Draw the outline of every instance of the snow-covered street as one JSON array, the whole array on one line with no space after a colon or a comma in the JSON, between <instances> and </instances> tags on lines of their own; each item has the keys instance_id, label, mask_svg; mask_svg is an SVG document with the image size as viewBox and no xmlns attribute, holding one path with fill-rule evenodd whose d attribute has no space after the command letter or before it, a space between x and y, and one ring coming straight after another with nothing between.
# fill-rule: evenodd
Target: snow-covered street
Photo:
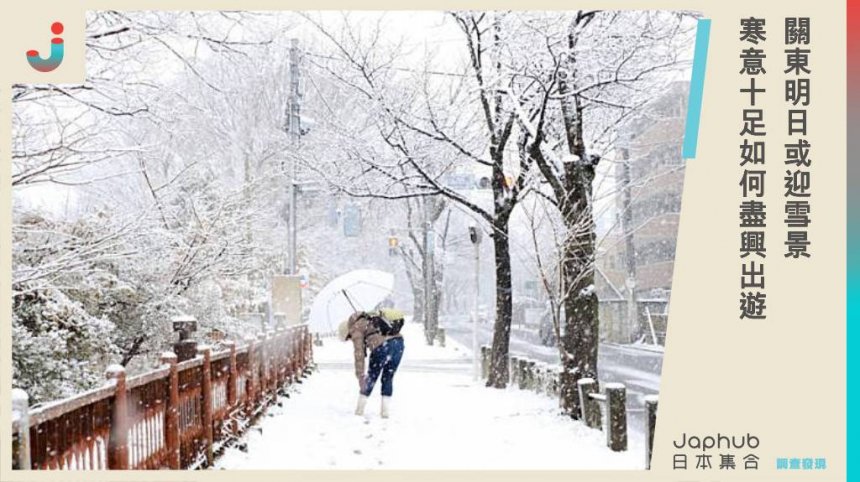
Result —
<instances>
[{"instance_id":1,"label":"snow-covered street","mask_svg":"<svg viewBox=\"0 0 860 482\"><path fill-rule=\"evenodd\" d=\"M425 346L420 324L408 323L404 330L406 348L402 364L396 375L391 419L381 419L379 415L380 396L376 387L364 417L353 415L357 394L357 383L353 372L351 344L327 338L323 347L315 347L314 357L319 369L270 410L238 443L226 450L216 463L215 469L639 469L645 465L642 433L631 426L629 451L616 453L606 447L605 434L560 415L556 400L547 396L511 388L504 390L489 389L472 381L470 351L450 339L446 347Z\"/></svg>"}]
</instances>

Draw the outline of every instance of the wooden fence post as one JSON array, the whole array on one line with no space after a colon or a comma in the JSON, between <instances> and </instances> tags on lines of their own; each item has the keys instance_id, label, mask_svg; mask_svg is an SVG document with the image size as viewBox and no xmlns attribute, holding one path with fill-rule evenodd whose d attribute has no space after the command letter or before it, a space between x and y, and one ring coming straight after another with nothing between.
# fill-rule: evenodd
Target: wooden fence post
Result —
<instances>
[{"instance_id":1,"label":"wooden fence post","mask_svg":"<svg viewBox=\"0 0 860 482\"><path fill-rule=\"evenodd\" d=\"M650 469L651 460L653 451L654 439L654 433L656 425L656 420L658 405L658 395L649 395L644 398L646 417L646 469Z\"/></svg>"},{"instance_id":2,"label":"wooden fence post","mask_svg":"<svg viewBox=\"0 0 860 482\"><path fill-rule=\"evenodd\" d=\"M266 331L265 331L258 335L259 352L258 355L259 379L260 380L259 387L259 396L261 400L265 397L268 392L269 388L268 363L269 363L268 354L269 347L268 347Z\"/></svg>"},{"instance_id":3,"label":"wooden fence post","mask_svg":"<svg viewBox=\"0 0 860 482\"><path fill-rule=\"evenodd\" d=\"M289 334L289 343L290 349L288 355L288 361L291 373L291 383L297 383L302 374L303 366L302 360L304 348L302 342L301 334L297 327L291 327Z\"/></svg>"},{"instance_id":4,"label":"wooden fence post","mask_svg":"<svg viewBox=\"0 0 860 482\"><path fill-rule=\"evenodd\" d=\"M605 387L607 411L607 444L610 449L614 451L623 451L627 450L627 428L626 405L626 389L624 385L619 383L607 383Z\"/></svg>"},{"instance_id":5,"label":"wooden fence post","mask_svg":"<svg viewBox=\"0 0 860 482\"><path fill-rule=\"evenodd\" d=\"M245 340L248 348L248 354L246 372L246 413L249 418L252 414L256 401L257 379L259 371L257 367L256 350L256 338L251 335L246 335Z\"/></svg>"},{"instance_id":6,"label":"wooden fence post","mask_svg":"<svg viewBox=\"0 0 860 482\"><path fill-rule=\"evenodd\" d=\"M486 380L489 376L490 358L490 349L488 345L481 345L481 369L482 379Z\"/></svg>"},{"instance_id":7,"label":"wooden fence post","mask_svg":"<svg viewBox=\"0 0 860 482\"><path fill-rule=\"evenodd\" d=\"M293 380L296 375L292 368L290 359L290 355L293 350L293 339L296 338L292 335L294 331L292 327L284 330L281 343L282 351L281 362L284 375L284 386L289 385Z\"/></svg>"},{"instance_id":8,"label":"wooden fence post","mask_svg":"<svg viewBox=\"0 0 860 482\"><path fill-rule=\"evenodd\" d=\"M290 375L289 365L290 343L289 333L288 329L283 328L279 334L276 343L278 351L277 363L279 367L278 371L281 376L279 378L279 390L285 386Z\"/></svg>"},{"instance_id":9,"label":"wooden fence post","mask_svg":"<svg viewBox=\"0 0 860 482\"><path fill-rule=\"evenodd\" d=\"M438 327L436 333L436 337L440 347L445 347L446 340L446 336L445 329L440 327Z\"/></svg>"},{"instance_id":10,"label":"wooden fence post","mask_svg":"<svg viewBox=\"0 0 860 482\"><path fill-rule=\"evenodd\" d=\"M528 370L529 364L529 360L525 358L519 358L519 389L529 389L529 374Z\"/></svg>"},{"instance_id":11,"label":"wooden fence post","mask_svg":"<svg viewBox=\"0 0 860 482\"><path fill-rule=\"evenodd\" d=\"M305 339L300 327L291 325L288 339L290 349L287 355L287 363L291 371L290 382L297 383L303 374L303 364L301 363L304 358L305 346Z\"/></svg>"},{"instance_id":12,"label":"wooden fence post","mask_svg":"<svg viewBox=\"0 0 860 482\"><path fill-rule=\"evenodd\" d=\"M298 378L304 378L306 370L308 366L308 358L309 348L313 346L313 340L309 333L305 330L306 326L301 326L296 328L298 363Z\"/></svg>"},{"instance_id":13,"label":"wooden fence post","mask_svg":"<svg viewBox=\"0 0 860 482\"><path fill-rule=\"evenodd\" d=\"M285 328L281 334L281 338L279 342L281 352L279 358L279 363L281 366L281 370L283 374L282 381L284 387L290 383L292 378L294 375L291 369L289 356L290 356L292 345L292 341L291 330Z\"/></svg>"},{"instance_id":14,"label":"wooden fence post","mask_svg":"<svg viewBox=\"0 0 860 482\"><path fill-rule=\"evenodd\" d=\"M301 353L300 339L297 327L293 326L288 328L286 333L285 344L286 350L283 362L287 373L288 374L287 381L290 384L297 382L300 376L300 369L299 364L294 362Z\"/></svg>"},{"instance_id":15,"label":"wooden fence post","mask_svg":"<svg viewBox=\"0 0 860 482\"><path fill-rule=\"evenodd\" d=\"M203 436L205 447L205 453L207 466L211 466L214 461L214 456L213 445L214 441L213 436L213 415L212 410L213 404L212 395L211 372L211 348L207 346L200 346L198 349L198 354L202 354L203 358L202 375L202 408Z\"/></svg>"},{"instance_id":16,"label":"wooden fence post","mask_svg":"<svg viewBox=\"0 0 860 482\"><path fill-rule=\"evenodd\" d=\"M519 365L519 357L515 356L509 356L509 377L511 385L518 385L518 381L519 377L518 375Z\"/></svg>"},{"instance_id":17,"label":"wooden fence post","mask_svg":"<svg viewBox=\"0 0 860 482\"><path fill-rule=\"evenodd\" d=\"M546 393L546 366L542 363L535 365L535 383L533 388L536 392L541 393Z\"/></svg>"},{"instance_id":18,"label":"wooden fence post","mask_svg":"<svg viewBox=\"0 0 860 482\"><path fill-rule=\"evenodd\" d=\"M279 363L281 366L281 370L284 374L283 379L284 386L292 383L295 376L295 371L292 362L292 358L294 351L294 331L293 327L286 327L279 336L281 340L276 343L280 346Z\"/></svg>"},{"instance_id":19,"label":"wooden fence post","mask_svg":"<svg viewBox=\"0 0 860 482\"><path fill-rule=\"evenodd\" d=\"M599 402L591 397L592 394L598 394L598 389L597 382L591 378L582 378L577 381L578 391L580 402L581 414L581 418L588 427L600 429L602 424Z\"/></svg>"},{"instance_id":20,"label":"wooden fence post","mask_svg":"<svg viewBox=\"0 0 860 482\"><path fill-rule=\"evenodd\" d=\"M284 327L280 327L275 332L275 372L277 375L275 378L277 381L275 389L276 392L282 388L287 372L287 366L284 360L290 348L285 335L287 329Z\"/></svg>"},{"instance_id":21,"label":"wooden fence post","mask_svg":"<svg viewBox=\"0 0 860 482\"><path fill-rule=\"evenodd\" d=\"M309 354L313 344L313 340L306 328L306 326L302 326L296 328L297 348L297 369L299 377L297 378L304 378L308 371L309 367Z\"/></svg>"},{"instance_id":22,"label":"wooden fence post","mask_svg":"<svg viewBox=\"0 0 860 482\"><path fill-rule=\"evenodd\" d=\"M313 340L307 325L302 327L302 332L306 339L305 354L304 361L304 365L303 369L309 368L313 362Z\"/></svg>"},{"instance_id":23,"label":"wooden fence post","mask_svg":"<svg viewBox=\"0 0 860 482\"><path fill-rule=\"evenodd\" d=\"M528 360L526 368L527 376L527 389L534 391L538 390L538 385L537 366L536 361L532 360Z\"/></svg>"},{"instance_id":24,"label":"wooden fence post","mask_svg":"<svg viewBox=\"0 0 860 482\"><path fill-rule=\"evenodd\" d=\"M267 361L269 373L268 372L269 382L269 390L273 401L276 397L278 388L277 367L277 338L274 330L269 330L267 334L267 338L266 342L267 346Z\"/></svg>"},{"instance_id":25,"label":"wooden fence post","mask_svg":"<svg viewBox=\"0 0 860 482\"><path fill-rule=\"evenodd\" d=\"M296 381L298 382L300 378L304 378L307 365L308 341L304 325L301 327L295 327L294 335L295 341L295 359Z\"/></svg>"},{"instance_id":26,"label":"wooden fence post","mask_svg":"<svg viewBox=\"0 0 860 482\"><path fill-rule=\"evenodd\" d=\"M228 406L232 409L236 404L238 398L237 393L237 380L238 376L236 354L236 345L234 341L225 341L223 344L227 347L230 353L229 358L227 389L227 400Z\"/></svg>"},{"instance_id":27,"label":"wooden fence post","mask_svg":"<svg viewBox=\"0 0 860 482\"><path fill-rule=\"evenodd\" d=\"M233 410L237 408L238 401L241 398L238 393L238 372L236 348L236 343L231 340L223 342L229 351L229 361L227 387L228 421L230 430L233 435L239 434L239 422L233 415Z\"/></svg>"},{"instance_id":28,"label":"wooden fence post","mask_svg":"<svg viewBox=\"0 0 860 482\"><path fill-rule=\"evenodd\" d=\"M301 356L300 361L300 370L303 377L310 371L311 358L314 344L313 337L309 331L307 326L303 325L299 330L300 340L301 338L300 347L301 347L300 352Z\"/></svg>"},{"instance_id":29,"label":"wooden fence post","mask_svg":"<svg viewBox=\"0 0 860 482\"><path fill-rule=\"evenodd\" d=\"M29 396L24 390L18 389L12 389L12 405L13 415L17 413L18 429L18 444L15 462L18 470L29 470L32 468L30 454L30 439L29 416Z\"/></svg>"},{"instance_id":30,"label":"wooden fence post","mask_svg":"<svg viewBox=\"0 0 860 482\"><path fill-rule=\"evenodd\" d=\"M297 380L304 377L307 366L308 342L307 333L304 326L298 326L295 328L296 348L296 358L297 362L296 366L297 374Z\"/></svg>"},{"instance_id":31,"label":"wooden fence post","mask_svg":"<svg viewBox=\"0 0 860 482\"><path fill-rule=\"evenodd\" d=\"M285 382L287 373L286 367L286 363L284 363L285 355L288 354L289 349L289 345L286 339L286 328L282 326L278 326L275 330L273 342L273 349L275 372L275 392L279 391Z\"/></svg>"},{"instance_id":32,"label":"wooden fence post","mask_svg":"<svg viewBox=\"0 0 860 482\"><path fill-rule=\"evenodd\" d=\"M300 351L301 355L300 362L300 371L303 377L310 372L311 358L314 344L313 337L309 331L307 326L303 325L300 329L301 349Z\"/></svg>"},{"instance_id":33,"label":"wooden fence post","mask_svg":"<svg viewBox=\"0 0 860 482\"><path fill-rule=\"evenodd\" d=\"M180 410L179 401L178 359L177 355L172 352L164 352L161 357L161 364L169 366L168 385L168 397L165 408L165 440L167 452L167 464L170 469L177 470L181 468L180 448L179 419L178 415Z\"/></svg>"},{"instance_id":34,"label":"wooden fence post","mask_svg":"<svg viewBox=\"0 0 860 482\"><path fill-rule=\"evenodd\" d=\"M547 380L548 394L554 397L557 397L559 393L558 387L559 383L559 370L553 366L548 367Z\"/></svg>"},{"instance_id":35,"label":"wooden fence post","mask_svg":"<svg viewBox=\"0 0 860 482\"><path fill-rule=\"evenodd\" d=\"M115 390L110 423L110 432L108 448L108 468L112 470L129 470L128 434L129 428L126 377L126 369L120 365L111 365L106 371L106 378L114 384Z\"/></svg>"},{"instance_id":36,"label":"wooden fence post","mask_svg":"<svg viewBox=\"0 0 860 482\"><path fill-rule=\"evenodd\" d=\"M518 361L517 373L518 381L518 385L519 389L523 390L528 388L529 381L528 378L528 360L524 358L519 358Z\"/></svg>"},{"instance_id":37,"label":"wooden fence post","mask_svg":"<svg viewBox=\"0 0 860 482\"><path fill-rule=\"evenodd\" d=\"M552 396L552 375L553 377L552 367L546 364L542 365L542 390L544 394Z\"/></svg>"}]
</instances>

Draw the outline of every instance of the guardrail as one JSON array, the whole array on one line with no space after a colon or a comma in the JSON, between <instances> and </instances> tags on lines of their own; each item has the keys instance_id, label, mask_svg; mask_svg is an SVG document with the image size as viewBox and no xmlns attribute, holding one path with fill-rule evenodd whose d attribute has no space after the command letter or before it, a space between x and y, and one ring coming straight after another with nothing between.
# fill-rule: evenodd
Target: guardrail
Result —
<instances>
[{"instance_id":1,"label":"guardrail","mask_svg":"<svg viewBox=\"0 0 860 482\"><path fill-rule=\"evenodd\" d=\"M142 469L191 469L211 465L216 454L225 443L239 435L285 388L307 374L312 360L312 340L306 325L277 329L257 337L249 337L241 348L231 341L224 343L226 349L213 353L210 347L200 346L196 358L179 363L172 352L163 353L161 368L127 379L124 367L115 364L106 371L107 385L30 411L27 405L27 394L20 390L13 391L13 468L43 470Z\"/></svg>"},{"instance_id":2,"label":"guardrail","mask_svg":"<svg viewBox=\"0 0 860 482\"><path fill-rule=\"evenodd\" d=\"M580 412L580 418L588 427L607 431L607 446L614 451L626 451L628 447L627 426L626 387L620 383L605 383L603 394L599 392L597 382L591 378L583 378L577 381ZM522 356L513 355L509 356L509 380L511 385L523 390L529 390L555 397L560 396L560 383L561 371L559 366L542 363ZM655 395L645 396L645 462L646 468L650 468L651 456L653 449L653 438L659 397ZM491 348L485 344L481 349L481 372L484 379L489 376Z\"/></svg>"}]
</instances>

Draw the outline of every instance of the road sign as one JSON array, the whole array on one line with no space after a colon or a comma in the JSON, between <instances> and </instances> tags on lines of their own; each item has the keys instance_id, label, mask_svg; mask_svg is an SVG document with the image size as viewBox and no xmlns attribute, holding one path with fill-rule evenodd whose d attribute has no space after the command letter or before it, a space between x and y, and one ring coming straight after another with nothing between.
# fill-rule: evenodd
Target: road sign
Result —
<instances>
[{"instance_id":1,"label":"road sign","mask_svg":"<svg viewBox=\"0 0 860 482\"><path fill-rule=\"evenodd\" d=\"M360 235L362 227L361 218L361 213L358 205L354 204L350 204L344 208L343 225L344 236L349 237L357 237Z\"/></svg>"},{"instance_id":2,"label":"road sign","mask_svg":"<svg viewBox=\"0 0 860 482\"><path fill-rule=\"evenodd\" d=\"M309 270L306 268L300 268L298 271L300 287L304 289L309 288Z\"/></svg>"}]
</instances>

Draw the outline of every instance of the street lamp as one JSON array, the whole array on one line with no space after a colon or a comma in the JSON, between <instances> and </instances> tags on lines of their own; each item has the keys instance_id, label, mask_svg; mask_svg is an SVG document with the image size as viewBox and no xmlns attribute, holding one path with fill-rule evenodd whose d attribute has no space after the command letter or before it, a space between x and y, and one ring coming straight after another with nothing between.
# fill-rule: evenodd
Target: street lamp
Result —
<instances>
[{"instance_id":1,"label":"street lamp","mask_svg":"<svg viewBox=\"0 0 860 482\"><path fill-rule=\"evenodd\" d=\"M298 39L292 38L290 42L289 57L289 91L286 109L286 118L285 129L289 135L294 153L289 165L288 176L288 225L287 250L284 265L284 274L293 275L297 274L298 267L297 250L297 218L298 214L297 197L301 186L298 180L298 155L300 147L301 137L307 135L315 124L314 119L302 116L301 111L302 95L300 91L300 58L301 54L298 43Z\"/></svg>"},{"instance_id":2,"label":"street lamp","mask_svg":"<svg viewBox=\"0 0 860 482\"><path fill-rule=\"evenodd\" d=\"M480 376L478 340L478 319L480 286L480 245L482 238L482 231L477 227L473 225L468 228L470 240L475 248L474 257L475 255L475 288L474 309L472 315L472 326L473 330L472 337L473 363L473 380L477 381Z\"/></svg>"},{"instance_id":3,"label":"street lamp","mask_svg":"<svg viewBox=\"0 0 860 482\"><path fill-rule=\"evenodd\" d=\"M289 228L287 242L287 250L284 270L284 274L292 275L296 273L297 267L297 163L296 157L299 149L301 133L301 96L299 88L300 77L299 66L299 53L298 40L294 38L290 40L289 59L289 97L288 97L286 126L294 152L289 167L288 178L288 202L289 206L288 219Z\"/></svg>"}]
</instances>

